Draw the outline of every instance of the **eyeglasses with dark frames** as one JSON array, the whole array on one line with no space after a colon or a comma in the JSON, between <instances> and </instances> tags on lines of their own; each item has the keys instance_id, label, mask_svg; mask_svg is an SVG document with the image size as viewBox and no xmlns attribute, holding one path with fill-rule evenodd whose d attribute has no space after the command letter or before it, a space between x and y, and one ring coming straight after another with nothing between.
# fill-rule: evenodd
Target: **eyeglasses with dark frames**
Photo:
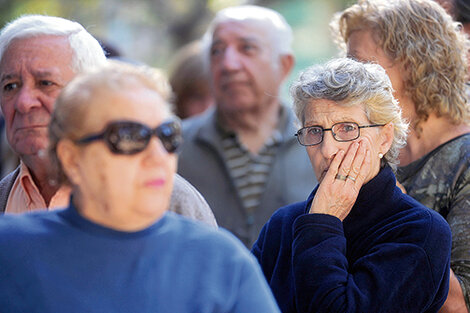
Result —
<instances>
[{"instance_id":1,"label":"eyeglasses with dark frames","mask_svg":"<svg viewBox=\"0 0 470 313\"><path fill-rule=\"evenodd\" d=\"M330 128L324 128L320 126L310 126L302 128L294 135L297 137L299 143L304 146L312 146L320 144L323 140L325 131L331 131L334 139L339 142L345 142L352 141L360 137L360 128L367 128L384 126L386 124L382 124L364 125L360 126L355 122L340 122L335 124Z\"/></svg>"},{"instance_id":2,"label":"eyeglasses with dark frames","mask_svg":"<svg viewBox=\"0 0 470 313\"><path fill-rule=\"evenodd\" d=\"M182 142L181 127L181 123L179 119L175 118L164 122L157 127L152 129L146 125L132 121L114 121L108 124L101 133L92 134L75 141L78 144L84 145L99 140L103 140L111 152L115 154L120 154L129 155L136 154L145 150L149 143L152 136L157 136L168 153L175 153Z\"/></svg>"}]
</instances>

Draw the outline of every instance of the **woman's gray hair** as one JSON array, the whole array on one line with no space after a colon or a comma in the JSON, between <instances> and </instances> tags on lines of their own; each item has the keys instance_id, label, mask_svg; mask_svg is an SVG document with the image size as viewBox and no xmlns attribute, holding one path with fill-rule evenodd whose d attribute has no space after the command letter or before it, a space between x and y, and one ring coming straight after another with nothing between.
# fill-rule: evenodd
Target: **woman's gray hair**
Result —
<instances>
[{"instance_id":1,"label":"woman's gray hair","mask_svg":"<svg viewBox=\"0 0 470 313\"><path fill-rule=\"evenodd\" d=\"M0 31L0 61L4 53L12 41L18 39L42 36L47 35L51 35L67 37L73 52L72 69L75 73L79 73L102 64L106 58L103 50L98 41L90 34L89 34L81 24L63 18L51 16L39 15L24 15L9 23Z\"/></svg>"},{"instance_id":2,"label":"woman's gray hair","mask_svg":"<svg viewBox=\"0 0 470 313\"><path fill-rule=\"evenodd\" d=\"M397 100L393 96L393 90L390 80L385 71L379 64L364 64L348 58L339 58L331 60L323 65L312 66L306 69L292 85L290 90L294 103L294 110L300 122L305 126L305 109L312 101L321 99L334 101L339 106L347 107L356 106L361 106L370 122L374 124L386 124L392 122L394 126L394 139L390 148L384 158L392 168L396 169L399 151L406 143L408 128L408 123L403 120L401 110Z\"/></svg>"},{"instance_id":3,"label":"woman's gray hair","mask_svg":"<svg viewBox=\"0 0 470 313\"><path fill-rule=\"evenodd\" d=\"M269 37L272 46L273 56L285 55L293 53L292 47L293 37L292 29L283 16L277 12L271 9L254 5L243 5L239 6L229 7L219 11L210 24L202 39L203 49L207 60L208 60L214 32L219 24L230 21L247 22L247 21L256 22L262 27L264 28Z\"/></svg>"}]
</instances>

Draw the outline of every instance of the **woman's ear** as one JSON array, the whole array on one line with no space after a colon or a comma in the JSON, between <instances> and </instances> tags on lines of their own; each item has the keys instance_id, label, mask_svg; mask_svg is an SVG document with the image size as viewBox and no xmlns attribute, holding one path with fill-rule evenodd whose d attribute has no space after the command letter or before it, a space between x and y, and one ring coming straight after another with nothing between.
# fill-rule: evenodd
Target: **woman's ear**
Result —
<instances>
[{"instance_id":1,"label":"woman's ear","mask_svg":"<svg viewBox=\"0 0 470 313\"><path fill-rule=\"evenodd\" d=\"M68 179L72 185L77 185L80 180L78 160L79 156L79 149L71 140L67 139L61 139L57 144L56 150L57 156L60 162L65 175Z\"/></svg>"},{"instance_id":2,"label":"woman's ear","mask_svg":"<svg viewBox=\"0 0 470 313\"><path fill-rule=\"evenodd\" d=\"M393 122L389 122L382 127L380 135L380 152L385 155L389 150L393 142L394 138L394 126Z\"/></svg>"}]
</instances>

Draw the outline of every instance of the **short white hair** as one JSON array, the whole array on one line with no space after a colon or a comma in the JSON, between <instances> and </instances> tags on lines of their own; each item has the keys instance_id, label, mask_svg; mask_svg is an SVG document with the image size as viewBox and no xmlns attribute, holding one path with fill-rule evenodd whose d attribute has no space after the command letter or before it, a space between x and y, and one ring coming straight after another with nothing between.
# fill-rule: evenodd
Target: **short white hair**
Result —
<instances>
[{"instance_id":1,"label":"short white hair","mask_svg":"<svg viewBox=\"0 0 470 313\"><path fill-rule=\"evenodd\" d=\"M73 52L72 62L71 66L75 73L79 73L102 64L107 59L100 44L92 35L88 33L82 25L73 21L58 17L42 15L23 15L7 24L0 32L0 62L4 53L13 40L19 39L35 37L47 35L51 35L67 37L71 48Z\"/></svg>"},{"instance_id":2,"label":"short white hair","mask_svg":"<svg viewBox=\"0 0 470 313\"><path fill-rule=\"evenodd\" d=\"M213 36L215 30L219 24L230 21L245 22L257 22L264 27L269 35L270 42L271 42L274 55L284 55L293 53L292 47L293 37L292 29L283 16L277 12L271 9L259 6L251 5L242 5L240 6L229 7L219 11L210 24L202 40L204 50L208 56L212 44Z\"/></svg>"},{"instance_id":3,"label":"short white hair","mask_svg":"<svg viewBox=\"0 0 470 313\"><path fill-rule=\"evenodd\" d=\"M408 132L408 124L402 116L402 110L393 95L393 90L391 82L385 71L380 65L369 63L365 64L348 58L333 59L322 65L311 66L302 72L297 80L292 83L290 90L293 101L293 108L300 122L305 126L305 110L313 101L323 99L334 101L340 107L361 106L370 122L374 124L386 124L392 121L394 128L394 138L391 146L384 158L395 171L398 161L399 150L405 145Z\"/></svg>"}]
</instances>

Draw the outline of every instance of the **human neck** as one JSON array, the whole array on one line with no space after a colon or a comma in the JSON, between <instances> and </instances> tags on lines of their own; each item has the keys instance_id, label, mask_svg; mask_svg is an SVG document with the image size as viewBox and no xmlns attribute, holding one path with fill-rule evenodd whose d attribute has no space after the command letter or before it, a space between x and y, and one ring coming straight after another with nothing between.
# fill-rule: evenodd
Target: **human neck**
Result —
<instances>
[{"instance_id":1,"label":"human neck","mask_svg":"<svg viewBox=\"0 0 470 313\"><path fill-rule=\"evenodd\" d=\"M156 210L152 216L146 215L129 214L131 204L127 205L118 200L118 203L113 203L111 199L106 199L103 203L103 199L96 199L92 197L83 197L77 190L73 190L73 203L79 213L85 218L97 224L117 231L134 232L142 230L150 226L162 217L166 210Z\"/></svg>"},{"instance_id":2,"label":"human neck","mask_svg":"<svg viewBox=\"0 0 470 313\"><path fill-rule=\"evenodd\" d=\"M21 160L23 161L30 172L31 176L33 180L44 200L48 207L52 198L60 187L59 185L52 183L48 176L51 174L51 167L50 163L47 158L41 157L37 155L28 155L24 156L21 156Z\"/></svg>"},{"instance_id":3,"label":"human neck","mask_svg":"<svg viewBox=\"0 0 470 313\"><path fill-rule=\"evenodd\" d=\"M422 131L418 134L416 130L410 124L410 131L408 135L406 146L400 151L399 162L400 160L400 166L404 166L425 156L436 148L454 138L470 132L470 126L466 124L454 124L446 117L438 117L434 114L431 114L427 120L418 124Z\"/></svg>"},{"instance_id":4,"label":"human neck","mask_svg":"<svg viewBox=\"0 0 470 313\"><path fill-rule=\"evenodd\" d=\"M223 124L228 128L236 132L242 144L253 154L258 154L259 150L263 147L267 139L270 137L277 126L279 121L279 114L281 106L279 102L275 101L264 107L253 110L244 110L224 112L220 109L218 113Z\"/></svg>"}]
</instances>

